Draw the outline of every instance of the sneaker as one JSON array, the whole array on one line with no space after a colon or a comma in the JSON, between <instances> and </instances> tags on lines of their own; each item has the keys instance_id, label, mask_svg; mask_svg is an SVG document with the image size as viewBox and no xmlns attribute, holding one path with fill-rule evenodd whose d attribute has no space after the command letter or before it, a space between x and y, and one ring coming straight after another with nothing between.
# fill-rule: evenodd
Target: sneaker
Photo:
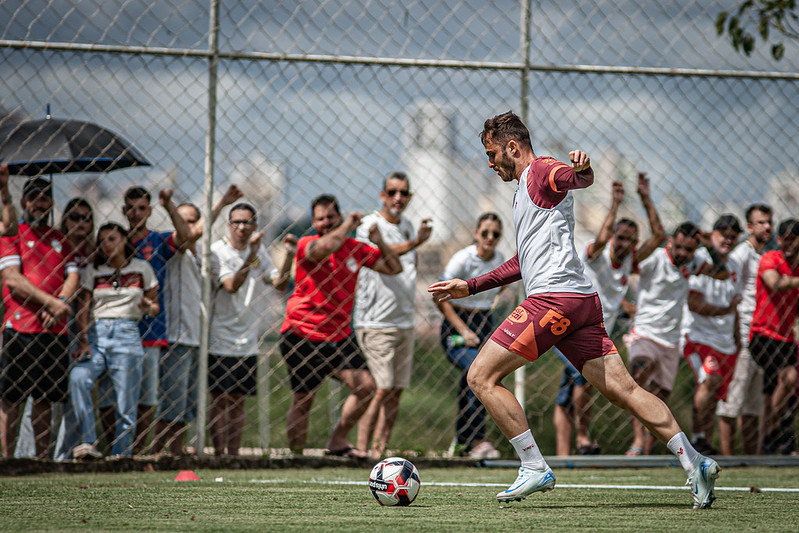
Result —
<instances>
[{"instance_id":1,"label":"sneaker","mask_svg":"<svg viewBox=\"0 0 799 533\"><path fill-rule=\"evenodd\" d=\"M716 461L710 458L700 455L700 459L699 464L692 474L688 479L686 484L690 485L694 500L693 509L705 509L710 508L715 499L714 490L715 482L719 475L721 469Z\"/></svg>"},{"instance_id":2,"label":"sneaker","mask_svg":"<svg viewBox=\"0 0 799 533\"><path fill-rule=\"evenodd\" d=\"M520 467L518 476L514 483L506 490L497 494L497 498L499 502L521 501L534 492L546 492L555 488L555 477L551 469L548 467L544 470L537 470L523 466Z\"/></svg>"},{"instance_id":3,"label":"sneaker","mask_svg":"<svg viewBox=\"0 0 799 533\"><path fill-rule=\"evenodd\" d=\"M72 451L73 457L76 460L95 460L103 458L103 454L98 450L94 444L87 443L83 443L74 447Z\"/></svg>"},{"instance_id":4,"label":"sneaker","mask_svg":"<svg viewBox=\"0 0 799 533\"><path fill-rule=\"evenodd\" d=\"M487 459L498 459L500 455L499 451L494 448L492 444L487 441L483 441L477 445L470 451L469 456L472 459L480 460Z\"/></svg>"}]
</instances>

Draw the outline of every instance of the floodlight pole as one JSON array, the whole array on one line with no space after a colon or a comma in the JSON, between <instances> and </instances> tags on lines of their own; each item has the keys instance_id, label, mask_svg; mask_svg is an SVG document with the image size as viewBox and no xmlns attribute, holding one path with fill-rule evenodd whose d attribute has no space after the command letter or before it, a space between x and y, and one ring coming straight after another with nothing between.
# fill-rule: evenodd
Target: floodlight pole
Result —
<instances>
[{"instance_id":1,"label":"floodlight pole","mask_svg":"<svg viewBox=\"0 0 799 533\"><path fill-rule=\"evenodd\" d=\"M204 204L205 222L202 238L202 256L201 267L202 289L201 314L201 330L198 371L196 427L197 433L196 455L201 458L204 454L207 419L208 371L208 359L210 327L211 293L211 247L213 226L211 218L213 202L215 155L215 141L219 47L218 43L219 31L219 16L220 4L219 0L211 0L210 7L208 77L208 103L204 168Z\"/></svg>"}]
</instances>

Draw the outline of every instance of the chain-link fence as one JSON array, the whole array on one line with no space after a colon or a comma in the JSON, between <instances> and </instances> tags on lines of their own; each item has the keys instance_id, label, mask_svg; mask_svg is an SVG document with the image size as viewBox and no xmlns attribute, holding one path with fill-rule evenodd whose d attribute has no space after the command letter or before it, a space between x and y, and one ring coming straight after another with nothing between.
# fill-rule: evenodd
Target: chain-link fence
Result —
<instances>
[{"instance_id":1,"label":"chain-link fence","mask_svg":"<svg viewBox=\"0 0 799 533\"><path fill-rule=\"evenodd\" d=\"M388 448L442 452L452 444L461 371L448 361L437 338L442 316L427 296L426 287L438 279L453 253L472 242L479 213L499 212L506 231L497 248L507 258L515 252L510 205L514 187L500 182L488 168L478 134L485 119L513 108L530 126L535 152L563 159L575 147L590 153L597 178L592 188L575 193L578 248L596 236L611 205L611 182L622 181L627 192L618 214L639 221L643 241L650 229L636 191L636 174L644 171L651 180L652 197L668 234L685 219L708 231L720 213L733 212L743 223L744 207L757 201L773 205L775 222L799 213L799 173L795 161L799 99L796 45L789 40L783 61L773 62L765 46L750 57L738 55L713 28L717 13L734 8L734 2L412 2L408 3L347 1L239 3L51 2L24 0L2 3L0 127L44 117L47 104L54 118L87 120L119 133L152 164L104 173L53 174L54 221L60 221L68 200L80 195L93 207L95 229L108 220L130 226L122 193L131 186L142 185L154 195L149 229L173 232L171 219L157 201L159 190L174 189L173 203L193 202L205 216L233 183L258 211L257 226L276 266L284 261L283 235L310 232L310 200L322 193L336 194L343 213L379 210L384 177L396 170L407 172L414 195L405 214L416 229L423 218L433 217L433 237L417 250L415 368ZM286 449L285 423L291 397L288 376L276 343L289 291L246 299L262 309L255 395L245 397L241 449ZM563 366L548 353L516 385L545 453L555 453L551 418ZM604 452L624 452L633 440L628 416L599 398L594 407L591 433ZM324 448L346 394L333 381L321 388L309 417L308 448ZM670 403L684 429L690 428L693 377L682 362ZM229 233L227 208L214 226L208 223L196 255ZM207 399L201 394L192 446L207 443ZM500 321L516 304L516 295L505 293L494 311ZM220 293L210 264L205 264L206 299ZM490 423L487 436L507 456L512 450ZM10 194L18 210L23 179L11 177ZM198 344L201 383L206 377L205 345ZM208 310L197 298L191 312Z\"/></svg>"}]
</instances>

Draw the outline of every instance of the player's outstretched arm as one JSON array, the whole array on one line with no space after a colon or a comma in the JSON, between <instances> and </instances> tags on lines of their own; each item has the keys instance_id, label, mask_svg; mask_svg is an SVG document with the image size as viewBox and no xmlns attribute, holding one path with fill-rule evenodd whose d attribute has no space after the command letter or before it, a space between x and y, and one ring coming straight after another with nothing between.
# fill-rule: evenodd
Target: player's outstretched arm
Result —
<instances>
[{"instance_id":1,"label":"player's outstretched arm","mask_svg":"<svg viewBox=\"0 0 799 533\"><path fill-rule=\"evenodd\" d=\"M648 257L655 250L661 246L666 238L666 234L655 206L651 198L650 191L649 180L644 173L638 173L638 193L647 214L650 230L650 237L639 246L636 258L638 262L642 261Z\"/></svg>"},{"instance_id":2,"label":"player's outstretched arm","mask_svg":"<svg viewBox=\"0 0 799 533\"><path fill-rule=\"evenodd\" d=\"M587 254L590 259L594 259L599 256L612 236L617 216L618 208L624 198L624 188L622 183L618 181L612 182L612 204L600 230L594 242L589 245Z\"/></svg>"},{"instance_id":3,"label":"player's outstretched arm","mask_svg":"<svg viewBox=\"0 0 799 533\"><path fill-rule=\"evenodd\" d=\"M434 301L439 303L448 301L452 299L464 298L469 295L467 282L461 279L456 278L449 280L437 282L428 287L428 292L432 293Z\"/></svg>"}]
</instances>

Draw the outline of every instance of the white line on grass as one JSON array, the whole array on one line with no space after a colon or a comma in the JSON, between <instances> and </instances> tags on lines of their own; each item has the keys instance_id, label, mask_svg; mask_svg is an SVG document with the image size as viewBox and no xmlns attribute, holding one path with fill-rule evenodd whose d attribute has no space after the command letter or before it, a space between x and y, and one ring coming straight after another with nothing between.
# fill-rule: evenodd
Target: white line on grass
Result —
<instances>
[{"instance_id":1,"label":"white line on grass","mask_svg":"<svg viewBox=\"0 0 799 533\"><path fill-rule=\"evenodd\" d=\"M587 484L557 484L558 488L612 489L619 490L689 490L690 486L665 486L631 485ZM367 482L360 481L334 480L305 480L269 479L262 480L254 479L250 483L272 483L276 484L287 483L293 483L327 485L367 485ZM746 492L757 490L764 492L783 492L790 493L799 492L799 488L728 487L715 486L715 491ZM508 484L495 483L454 482L422 482L426 486L455 487L504 487Z\"/></svg>"}]
</instances>

